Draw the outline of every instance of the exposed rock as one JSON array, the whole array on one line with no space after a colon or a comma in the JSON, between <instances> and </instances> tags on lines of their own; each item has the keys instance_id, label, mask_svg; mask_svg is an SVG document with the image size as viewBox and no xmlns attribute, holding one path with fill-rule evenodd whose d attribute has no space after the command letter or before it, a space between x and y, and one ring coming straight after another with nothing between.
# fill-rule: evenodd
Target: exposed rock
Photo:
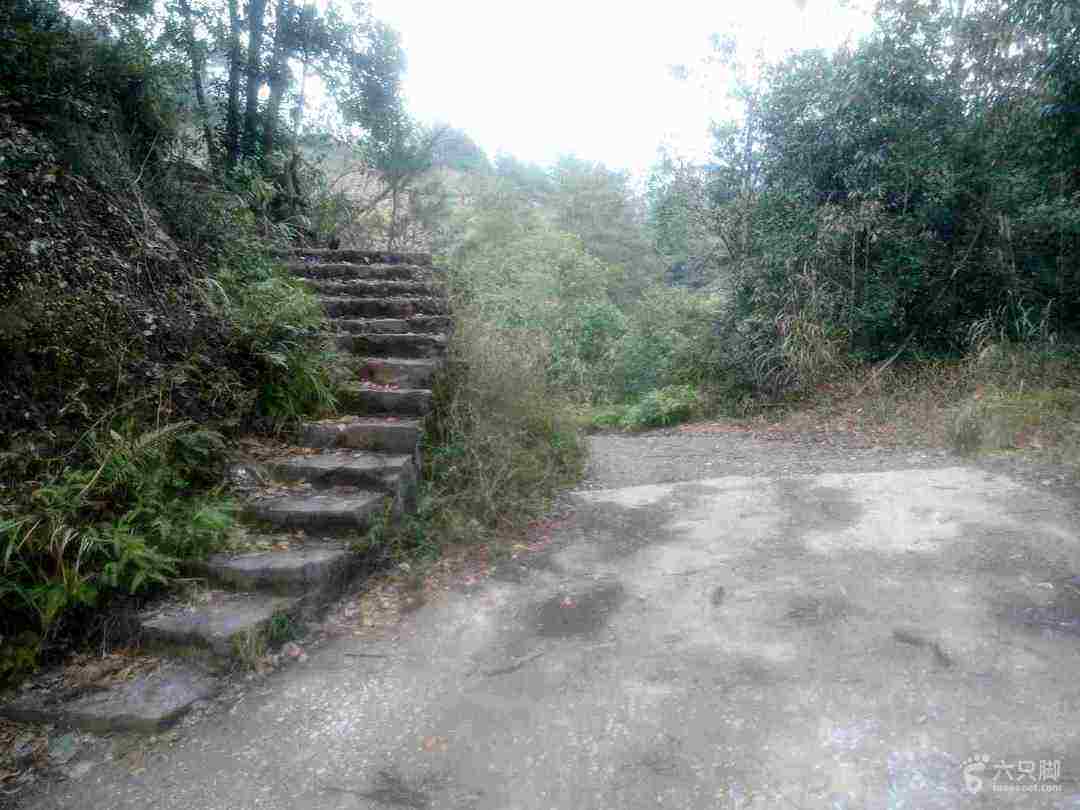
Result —
<instances>
[{"instance_id":1,"label":"exposed rock","mask_svg":"<svg viewBox=\"0 0 1080 810\"><path fill-rule=\"evenodd\" d=\"M55 695L47 692L34 692L0 708L0 715L16 721L46 723L100 733L123 730L154 732L166 728L174 723L198 701L210 697L217 689L217 681L201 671L174 663L170 663L106 689L96 689L84 692L68 700L57 700ZM77 738L69 733L49 741L49 757L55 764L65 764L78 753Z\"/></svg>"}]
</instances>

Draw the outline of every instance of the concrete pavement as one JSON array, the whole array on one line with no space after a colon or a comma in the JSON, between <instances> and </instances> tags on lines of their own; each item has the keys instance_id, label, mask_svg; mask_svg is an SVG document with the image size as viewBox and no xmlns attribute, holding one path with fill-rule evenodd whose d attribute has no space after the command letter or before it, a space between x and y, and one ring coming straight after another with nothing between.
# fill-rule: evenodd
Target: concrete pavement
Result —
<instances>
[{"instance_id":1,"label":"concrete pavement","mask_svg":"<svg viewBox=\"0 0 1080 810\"><path fill-rule=\"evenodd\" d=\"M116 763L101 764L80 780L60 784L28 806L36 808L241 809L434 808L589 810L593 808L913 808L1080 807L1080 536L1064 502L998 475L959 466L793 476L736 476L578 492L575 512L545 551L501 565L494 578L427 604L375 643L344 639L316 651L308 663L279 673L229 713L186 730L175 747L134 775Z\"/></svg>"}]
</instances>

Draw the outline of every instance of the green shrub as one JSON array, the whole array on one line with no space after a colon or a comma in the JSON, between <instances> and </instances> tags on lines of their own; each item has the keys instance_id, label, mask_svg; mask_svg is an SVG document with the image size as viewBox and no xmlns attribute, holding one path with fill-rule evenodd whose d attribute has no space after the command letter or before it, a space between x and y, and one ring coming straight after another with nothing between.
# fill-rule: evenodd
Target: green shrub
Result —
<instances>
[{"instance_id":1,"label":"green shrub","mask_svg":"<svg viewBox=\"0 0 1080 810\"><path fill-rule=\"evenodd\" d=\"M0 646L0 684L9 683L18 683L33 672L36 668L40 651L41 639L36 633L24 631L11 638L4 637Z\"/></svg>"},{"instance_id":2,"label":"green shrub","mask_svg":"<svg viewBox=\"0 0 1080 810\"><path fill-rule=\"evenodd\" d=\"M611 345L625 330L623 313L608 299L607 289L616 272L586 252L579 238L546 226L518 234L506 241L494 241L469 253L466 259L452 265L451 278L454 299L470 308L476 316L502 328L529 330L542 337L547 354L542 373L555 385L576 396L588 398L607 380L606 364Z\"/></svg>"},{"instance_id":3,"label":"green shrub","mask_svg":"<svg viewBox=\"0 0 1080 810\"><path fill-rule=\"evenodd\" d=\"M267 641L272 646L279 646L301 637L305 631L303 625L287 613L281 612L273 615L267 632Z\"/></svg>"},{"instance_id":4,"label":"green shrub","mask_svg":"<svg viewBox=\"0 0 1080 810\"><path fill-rule=\"evenodd\" d=\"M397 516L393 514L392 502L388 499L382 517L375 522L362 539L353 544L353 550L364 556L367 565L374 566L389 562L414 561L430 561L438 558L441 552L442 543L449 539L442 530L454 520L432 494L432 486L429 480L421 480L418 488L416 509L411 513ZM428 458L438 455L438 448L432 448Z\"/></svg>"},{"instance_id":5,"label":"green shrub","mask_svg":"<svg viewBox=\"0 0 1080 810\"><path fill-rule=\"evenodd\" d=\"M648 427L668 426L688 419L700 409L701 401L696 389L687 385L671 385L661 389L649 391L636 402L627 407L620 421L621 426L632 429Z\"/></svg>"},{"instance_id":6,"label":"green shrub","mask_svg":"<svg viewBox=\"0 0 1080 810\"><path fill-rule=\"evenodd\" d=\"M697 386L717 375L723 367L719 352L719 344L713 332L720 304L716 298L680 289L655 287L645 291L641 299L630 308L626 317L627 328L621 339L612 346L610 356L611 369L607 394L614 401L633 400L649 391L676 384Z\"/></svg>"},{"instance_id":7,"label":"green shrub","mask_svg":"<svg viewBox=\"0 0 1080 810\"><path fill-rule=\"evenodd\" d=\"M331 411L337 406L328 369L334 356L324 346L324 313L316 297L298 280L290 276L276 263L253 251L237 251L225 260L214 278L206 280L207 298L233 326L239 346L258 363L255 386L259 393L256 402L257 413L270 419L277 429L303 416Z\"/></svg>"}]
</instances>

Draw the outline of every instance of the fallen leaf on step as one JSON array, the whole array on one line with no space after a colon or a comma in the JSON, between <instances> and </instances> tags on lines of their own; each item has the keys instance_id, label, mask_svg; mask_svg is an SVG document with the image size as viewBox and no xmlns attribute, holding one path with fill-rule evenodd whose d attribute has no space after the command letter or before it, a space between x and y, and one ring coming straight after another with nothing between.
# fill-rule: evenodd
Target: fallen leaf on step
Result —
<instances>
[{"instance_id":1,"label":"fallen leaf on step","mask_svg":"<svg viewBox=\"0 0 1080 810\"><path fill-rule=\"evenodd\" d=\"M421 741L421 747L424 752L446 752L448 749L448 739L440 736L424 736Z\"/></svg>"}]
</instances>

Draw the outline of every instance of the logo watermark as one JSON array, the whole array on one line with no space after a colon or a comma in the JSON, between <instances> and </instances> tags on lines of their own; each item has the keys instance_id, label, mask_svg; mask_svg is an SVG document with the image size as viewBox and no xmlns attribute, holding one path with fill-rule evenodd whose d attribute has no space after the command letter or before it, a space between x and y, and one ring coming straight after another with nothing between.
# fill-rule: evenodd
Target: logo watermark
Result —
<instances>
[{"instance_id":1,"label":"logo watermark","mask_svg":"<svg viewBox=\"0 0 1080 810\"><path fill-rule=\"evenodd\" d=\"M964 760L961 764L964 787L968 793L975 794L985 790L1001 793L1061 793L1061 759L1021 760L992 762L990 755L977 753Z\"/></svg>"}]
</instances>

